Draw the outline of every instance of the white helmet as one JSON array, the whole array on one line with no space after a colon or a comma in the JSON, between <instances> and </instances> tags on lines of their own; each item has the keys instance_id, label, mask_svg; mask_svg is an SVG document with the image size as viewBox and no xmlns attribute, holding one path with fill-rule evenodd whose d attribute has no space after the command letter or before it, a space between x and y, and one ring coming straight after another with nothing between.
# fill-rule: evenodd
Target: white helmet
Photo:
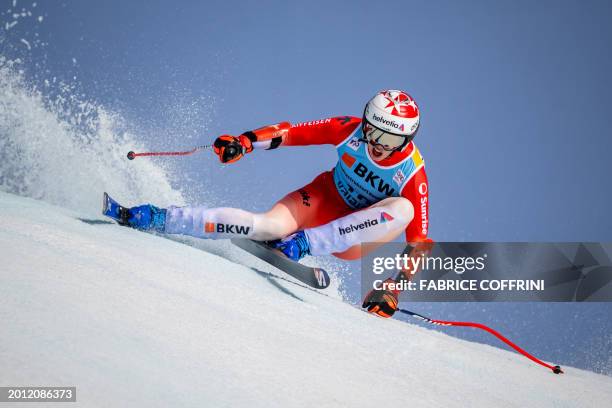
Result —
<instances>
[{"instance_id":1,"label":"white helmet","mask_svg":"<svg viewBox=\"0 0 612 408\"><path fill-rule=\"evenodd\" d=\"M368 102L365 108L363 117L362 126L363 134L367 141L373 144L381 145L383 149L388 151L403 150L413 139L419 127L419 110L413 98L405 92L400 90L386 90L378 93Z\"/></svg>"}]
</instances>

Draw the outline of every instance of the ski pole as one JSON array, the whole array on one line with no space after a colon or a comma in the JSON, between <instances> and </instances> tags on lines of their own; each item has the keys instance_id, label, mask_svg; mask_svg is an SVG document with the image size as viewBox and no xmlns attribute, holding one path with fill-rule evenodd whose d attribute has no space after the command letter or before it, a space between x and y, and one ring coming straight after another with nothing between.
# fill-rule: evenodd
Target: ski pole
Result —
<instances>
[{"instance_id":1,"label":"ski pole","mask_svg":"<svg viewBox=\"0 0 612 408\"><path fill-rule=\"evenodd\" d=\"M552 366L535 357L521 348L498 332L487 326L479 323L450 321L447 321L432 319L411 311L399 308L398 311L425 322L436 325L447 326L474 327L488 332L496 337L505 343L524 356L537 363L551 370L556 374L562 374L563 372L559 365Z\"/></svg>"},{"instance_id":2,"label":"ski pole","mask_svg":"<svg viewBox=\"0 0 612 408\"><path fill-rule=\"evenodd\" d=\"M183 156L190 155L199 151L209 149L213 147L212 145L202 145L204 146L199 146L187 151L163 152L143 152L137 153L133 151L129 151L127 154L127 158L130 160L134 160L134 158L142 156Z\"/></svg>"}]
</instances>

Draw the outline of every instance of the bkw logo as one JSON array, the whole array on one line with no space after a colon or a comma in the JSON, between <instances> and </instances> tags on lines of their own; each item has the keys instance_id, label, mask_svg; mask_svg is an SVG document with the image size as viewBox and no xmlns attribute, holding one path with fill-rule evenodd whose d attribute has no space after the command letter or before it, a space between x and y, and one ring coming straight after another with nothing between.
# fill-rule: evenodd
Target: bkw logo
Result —
<instances>
[{"instance_id":1,"label":"bkw logo","mask_svg":"<svg viewBox=\"0 0 612 408\"><path fill-rule=\"evenodd\" d=\"M379 192L384 194L388 196L392 196L395 192L395 188L391 187L391 185L385 182L381 177L377 175L372 171L368 169L365 165L358 161L353 157L346 153L341 157L344 164L351 168L355 174L364 180L364 182L370 184L371 187ZM353 165L357 162L357 166Z\"/></svg>"},{"instance_id":2,"label":"bkw logo","mask_svg":"<svg viewBox=\"0 0 612 408\"><path fill-rule=\"evenodd\" d=\"M250 232L250 227L246 226L219 223L205 222L205 233L214 233L239 234L246 235Z\"/></svg>"}]
</instances>

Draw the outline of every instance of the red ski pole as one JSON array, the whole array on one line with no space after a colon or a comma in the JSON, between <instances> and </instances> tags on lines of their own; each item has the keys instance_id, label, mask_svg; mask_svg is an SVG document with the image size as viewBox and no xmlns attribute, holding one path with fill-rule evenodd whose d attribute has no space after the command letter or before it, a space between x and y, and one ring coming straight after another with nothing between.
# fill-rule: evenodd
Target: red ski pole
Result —
<instances>
[{"instance_id":1,"label":"red ski pole","mask_svg":"<svg viewBox=\"0 0 612 408\"><path fill-rule=\"evenodd\" d=\"M563 372L559 365L553 366L542 361L524 350L498 332L485 325L479 323L465 322L447 321L432 319L411 311L403 309L397 309L402 313L407 314L422 321L436 325L449 326L472 327L481 329L493 335L505 343L524 356L537 363L549 369L556 374L562 374Z\"/></svg>"},{"instance_id":2,"label":"red ski pole","mask_svg":"<svg viewBox=\"0 0 612 408\"><path fill-rule=\"evenodd\" d=\"M193 154L201 150L209 149L213 147L212 145L202 145L204 146L199 146L187 151L163 152L143 152L137 153L133 151L129 151L127 154L127 158L130 160L135 160L133 159L137 157L148 156L184 156Z\"/></svg>"}]
</instances>

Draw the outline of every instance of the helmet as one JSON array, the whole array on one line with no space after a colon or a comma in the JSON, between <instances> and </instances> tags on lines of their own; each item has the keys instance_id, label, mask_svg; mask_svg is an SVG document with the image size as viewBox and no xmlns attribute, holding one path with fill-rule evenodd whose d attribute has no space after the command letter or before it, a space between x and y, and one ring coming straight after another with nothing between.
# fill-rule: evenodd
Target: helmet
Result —
<instances>
[{"instance_id":1,"label":"helmet","mask_svg":"<svg viewBox=\"0 0 612 408\"><path fill-rule=\"evenodd\" d=\"M399 90L386 90L378 93L368 102L364 110L362 125L363 135L368 142L373 144L382 146L383 149L389 151L403 150L413 139L419 127L419 110L414 100L410 95L403 91Z\"/></svg>"}]
</instances>

